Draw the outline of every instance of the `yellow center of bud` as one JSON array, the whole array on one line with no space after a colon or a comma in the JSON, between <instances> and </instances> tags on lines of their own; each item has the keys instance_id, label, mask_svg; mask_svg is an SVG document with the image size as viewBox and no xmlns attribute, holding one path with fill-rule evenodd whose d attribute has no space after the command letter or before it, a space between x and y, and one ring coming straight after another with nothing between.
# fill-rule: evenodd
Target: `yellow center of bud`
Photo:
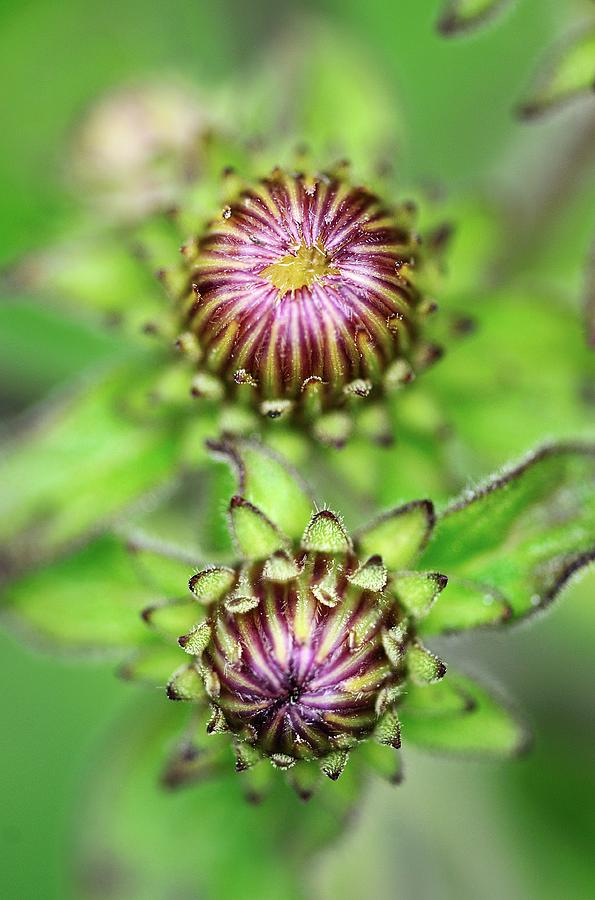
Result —
<instances>
[{"instance_id":1,"label":"yellow center of bud","mask_svg":"<svg viewBox=\"0 0 595 900\"><path fill-rule=\"evenodd\" d=\"M261 271L260 275L267 280L283 295L289 292L293 292L304 287L310 287L315 283L320 283L326 276L339 274L339 270L331 265L330 259L323 248L317 244L308 247L302 243L295 253L290 253L284 256Z\"/></svg>"}]
</instances>

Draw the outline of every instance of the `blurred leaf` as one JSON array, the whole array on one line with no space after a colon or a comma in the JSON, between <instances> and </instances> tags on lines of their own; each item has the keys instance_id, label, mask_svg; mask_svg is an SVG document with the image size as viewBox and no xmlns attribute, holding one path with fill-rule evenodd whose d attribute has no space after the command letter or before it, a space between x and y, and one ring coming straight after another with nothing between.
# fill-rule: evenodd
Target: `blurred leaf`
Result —
<instances>
[{"instance_id":1,"label":"blurred leaf","mask_svg":"<svg viewBox=\"0 0 595 900\"><path fill-rule=\"evenodd\" d=\"M168 489L151 496L150 501L127 510L122 522L129 544L137 550L136 559L145 579L155 587L160 586L164 596L175 596L174 585L183 577L185 585L196 570L210 562L237 555L231 548L231 541L224 512L234 491L233 476L227 468L214 463L205 446L206 438L216 433L216 427L206 410L198 409L195 418L188 421L184 442L184 454L180 464L183 470Z\"/></svg>"},{"instance_id":2,"label":"blurred leaf","mask_svg":"<svg viewBox=\"0 0 595 900\"><path fill-rule=\"evenodd\" d=\"M9 566L45 557L109 521L124 508L143 495L170 480L175 473L183 435L180 424L156 414L148 420L135 420L131 411L126 409L126 401L136 391L146 390L152 374L152 365L131 363L79 387L77 391L45 412L26 429L8 442L0 466L2 485L0 538L5 544L4 552Z\"/></svg>"},{"instance_id":3,"label":"blurred leaf","mask_svg":"<svg viewBox=\"0 0 595 900\"><path fill-rule=\"evenodd\" d=\"M0 380L3 403L16 401L17 410L29 405L60 383L66 383L85 368L105 363L126 349L116 335L97 330L92 323L76 322L34 299L20 297L15 299L3 298L0 302Z\"/></svg>"},{"instance_id":4,"label":"blurred leaf","mask_svg":"<svg viewBox=\"0 0 595 900\"><path fill-rule=\"evenodd\" d=\"M404 748L409 743L434 751L464 755L499 758L518 754L526 747L528 736L526 731L485 689L468 678L449 670L446 680L438 685L417 689L430 695L435 692L441 695L440 700L433 709L423 705L416 708L416 693L409 700L408 695L399 710L402 727ZM464 698L464 707L456 708L456 694Z\"/></svg>"},{"instance_id":5,"label":"blurred leaf","mask_svg":"<svg viewBox=\"0 0 595 900\"><path fill-rule=\"evenodd\" d=\"M576 708L576 727L551 728L551 705L547 706L537 741L527 765L510 767L497 786L498 808L505 811L509 824L501 823L509 835L508 847L513 849L520 833L524 836L518 852L523 866L526 859L539 860L539 865L529 865L529 875L523 895L553 900L565 895L571 883L573 896L587 898L592 895L594 883L591 857L593 842L593 823L592 814L595 791L592 775L592 731ZM509 859L509 851L507 847L504 851Z\"/></svg>"},{"instance_id":6,"label":"blurred leaf","mask_svg":"<svg viewBox=\"0 0 595 900\"><path fill-rule=\"evenodd\" d=\"M371 155L379 161L380 155L394 150L400 128L397 109L397 99L389 87L381 67L370 57L368 49L339 31L336 26L326 26L320 21L311 21L302 26L306 32L304 40L309 52L302 60L302 68L297 80L298 91L297 96L296 132L312 143L319 152L334 151L352 158L355 163L369 167Z\"/></svg>"},{"instance_id":7,"label":"blurred leaf","mask_svg":"<svg viewBox=\"0 0 595 900\"><path fill-rule=\"evenodd\" d=\"M593 242L587 262L585 282L585 292L584 309L587 340L591 349L595 349L595 242Z\"/></svg>"},{"instance_id":8,"label":"blurred leaf","mask_svg":"<svg viewBox=\"0 0 595 900\"><path fill-rule=\"evenodd\" d=\"M478 593L498 598L512 607L509 622L524 617L549 603L572 574L595 558L595 446L561 445L540 450L516 468L510 470L448 507L438 519L433 540L424 557L423 563L466 580L470 591L466 602L477 607L477 598L471 590L474 584ZM447 630L484 624L471 608L468 616L463 615L461 589L453 591L453 617L449 620L449 594L447 589L427 618L427 628L434 631Z\"/></svg>"},{"instance_id":9,"label":"blurred leaf","mask_svg":"<svg viewBox=\"0 0 595 900\"><path fill-rule=\"evenodd\" d=\"M552 51L550 59L545 61L533 84L527 99L519 108L519 116L524 119L534 119L580 96L592 94L595 90L595 21L583 26Z\"/></svg>"},{"instance_id":10,"label":"blurred leaf","mask_svg":"<svg viewBox=\"0 0 595 900\"><path fill-rule=\"evenodd\" d=\"M123 327L129 335L140 335L143 329L157 323L162 323L168 312L168 302L156 277L157 265L150 256L142 235L138 236L136 249L131 235L123 233L106 233L95 227L90 235L80 234L49 247L31 253L9 270L5 277L4 291L33 293L71 314L112 328ZM177 260L180 241L178 237L172 259Z\"/></svg>"},{"instance_id":11,"label":"blurred leaf","mask_svg":"<svg viewBox=\"0 0 595 900\"><path fill-rule=\"evenodd\" d=\"M450 313L456 314L461 311L472 315L474 311L469 304L476 305L478 290L485 291L485 286L492 281L494 261L502 251L502 244L508 237L501 221L498 209L478 197L456 195L439 202L433 207L422 195L419 200L420 210L420 227L429 233L429 240L438 243L442 240L446 245L444 257L440 257L441 272L435 290L440 302L438 324Z\"/></svg>"},{"instance_id":12,"label":"blurred leaf","mask_svg":"<svg viewBox=\"0 0 595 900\"><path fill-rule=\"evenodd\" d=\"M163 600L184 596L190 599L188 584L190 577L196 570L197 561L193 554L187 553L176 546L163 542L136 530L126 540L126 546L139 578L156 596Z\"/></svg>"},{"instance_id":13,"label":"blurred leaf","mask_svg":"<svg viewBox=\"0 0 595 900\"><path fill-rule=\"evenodd\" d=\"M346 158L354 165L359 177L371 178L378 167L394 161L395 151L403 130L397 95L377 60L366 45L356 39L335 21L327 22L314 14L295 18L277 40L271 63L260 71L250 88L247 99L251 113L246 126L253 130L255 122L266 131L276 131L275 156L269 163L280 164L279 153L295 157L296 144L312 154L313 166L324 167Z\"/></svg>"},{"instance_id":14,"label":"blurred leaf","mask_svg":"<svg viewBox=\"0 0 595 900\"><path fill-rule=\"evenodd\" d=\"M176 790L213 776L229 768L229 735L209 732L205 726L205 708L197 705L189 717L189 724L172 746L162 767L160 780L163 787L170 790Z\"/></svg>"},{"instance_id":15,"label":"blurred leaf","mask_svg":"<svg viewBox=\"0 0 595 900\"><path fill-rule=\"evenodd\" d=\"M428 494L436 501L450 497L471 480L482 477L552 434L559 440L574 440L577 436L590 440L595 437L591 385L595 383L595 355L586 345L583 323L566 303L553 299L551 291L533 292L507 289L478 300L471 292L451 297L437 317L446 322L449 307L460 316L472 318L472 331L456 342L451 334L444 338L447 350L443 359L392 400L397 448L379 451L361 448L357 460L351 444L334 456L333 466L359 488L358 476L365 472L367 493L382 506Z\"/></svg>"},{"instance_id":16,"label":"blurred leaf","mask_svg":"<svg viewBox=\"0 0 595 900\"><path fill-rule=\"evenodd\" d=\"M445 10L438 22L438 31L445 36L450 36L465 32L481 25L503 11L511 4L511 0L448 0L445 4Z\"/></svg>"},{"instance_id":17,"label":"blurred leaf","mask_svg":"<svg viewBox=\"0 0 595 900\"><path fill-rule=\"evenodd\" d=\"M535 296L563 298L575 313L578 298L584 298L583 307L588 316L589 293L595 293L595 286L589 281L595 235L593 212L595 205L595 161L593 150L595 143L595 114L578 116L580 124L568 137L568 151L551 157L550 166L542 175L547 186L539 198L532 199L530 212L523 226L524 236L520 234L513 254L508 251L506 258L522 272L525 283L531 283ZM553 129L557 128L555 120L549 127Z\"/></svg>"},{"instance_id":18,"label":"blurred leaf","mask_svg":"<svg viewBox=\"0 0 595 900\"><path fill-rule=\"evenodd\" d=\"M428 411L428 396L416 391L415 398L411 397L412 386L408 386L395 404L399 417L394 424L395 444L389 447L372 446L370 442L354 436L343 449L322 450L326 457L315 466L310 464L309 479L317 486L316 495L324 497L332 508L340 509L351 527L357 528L366 517L371 517L378 508L390 508L426 495L435 498L449 498L462 484L459 480L454 486L448 482L445 440L438 442L434 434L434 422L430 421L430 430L417 427L418 418L423 418ZM420 398L423 409L413 422L405 422L405 415L413 417L414 401ZM345 482L350 485L349 495L344 488Z\"/></svg>"},{"instance_id":19,"label":"blurred leaf","mask_svg":"<svg viewBox=\"0 0 595 900\"><path fill-rule=\"evenodd\" d=\"M311 516L313 503L299 477L285 462L272 451L255 441L228 441L210 444L213 452L222 457L235 468L238 481L238 490L242 496L261 510L286 534L293 539L300 538Z\"/></svg>"},{"instance_id":20,"label":"blurred leaf","mask_svg":"<svg viewBox=\"0 0 595 900\"><path fill-rule=\"evenodd\" d=\"M429 689L426 685L419 686L408 683L402 706L398 710L406 710L408 715L419 717L440 717L460 715L471 711L474 703L472 698L457 681L456 673L452 678L449 670L448 676L438 682Z\"/></svg>"},{"instance_id":21,"label":"blurred leaf","mask_svg":"<svg viewBox=\"0 0 595 900\"><path fill-rule=\"evenodd\" d=\"M443 359L407 390L403 405L407 407L418 401L418 394L428 395L444 418L433 439L443 453L449 452L451 466L456 464L461 483L486 474L512 457L523 453L546 435L553 435L559 440L594 434L592 408L589 397L589 385L595 378L595 356L586 345L583 328L578 316L565 304L551 300L549 295L508 290L494 294L470 310L478 326L466 340L450 348ZM394 402L398 413L400 397Z\"/></svg>"},{"instance_id":22,"label":"blurred leaf","mask_svg":"<svg viewBox=\"0 0 595 900\"><path fill-rule=\"evenodd\" d=\"M403 779L403 763L401 753L391 746L370 740L362 743L358 751L365 760L366 764L379 776L393 785L397 785L401 783Z\"/></svg>"},{"instance_id":23,"label":"blurred leaf","mask_svg":"<svg viewBox=\"0 0 595 900\"><path fill-rule=\"evenodd\" d=\"M161 640L155 639L126 659L119 670L120 676L126 680L135 681L156 688L160 688L164 695L167 686L172 678L184 665L179 665L182 657L179 646L174 646L165 643ZM151 641L151 639L145 635L145 639Z\"/></svg>"},{"instance_id":24,"label":"blurred leaf","mask_svg":"<svg viewBox=\"0 0 595 900\"><path fill-rule=\"evenodd\" d=\"M3 587L1 615L34 641L83 654L104 650L119 651L153 639L152 633L139 614L147 605L160 599L160 594L151 592L138 576L130 554L119 538L105 534L70 557L30 572Z\"/></svg>"},{"instance_id":25,"label":"blurred leaf","mask_svg":"<svg viewBox=\"0 0 595 900\"><path fill-rule=\"evenodd\" d=\"M266 900L292 900L306 896L310 856L340 831L353 801L354 783L348 769L337 784L324 781L312 803L304 804L293 794L280 773L273 773L273 793L259 805L248 804L242 795L243 774L235 773L230 743L225 773L171 794L161 788L158 781L186 718L184 705L164 702L154 696L130 709L115 731L95 772L94 782L84 814L85 828L79 829L81 884L77 895L86 898L104 897L106 878L110 883L110 898L128 900L132 897L199 896L236 899L241 884L241 895Z\"/></svg>"},{"instance_id":26,"label":"blurred leaf","mask_svg":"<svg viewBox=\"0 0 595 900\"><path fill-rule=\"evenodd\" d=\"M160 636L177 646L179 637L190 631L202 617L202 611L192 599L173 599L153 604L143 609L142 616L145 622Z\"/></svg>"}]
</instances>

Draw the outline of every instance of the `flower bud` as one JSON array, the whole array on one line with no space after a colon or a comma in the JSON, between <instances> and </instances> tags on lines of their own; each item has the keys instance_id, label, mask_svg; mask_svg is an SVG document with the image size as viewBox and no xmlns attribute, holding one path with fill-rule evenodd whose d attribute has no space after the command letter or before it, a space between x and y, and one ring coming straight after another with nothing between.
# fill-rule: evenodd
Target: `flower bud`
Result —
<instances>
[{"instance_id":1,"label":"flower bud","mask_svg":"<svg viewBox=\"0 0 595 900\"><path fill-rule=\"evenodd\" d=\"M192 88L184 84L168 81L133 85L115 90L99 100L83 119L75 135L70 163L75 179L86 187L94 200L111 211L127 218L147 212L178 199L180 186L188 176L188 167L195 162L197 140L207 127L206 112Z\"/></svg>"},{"instance_id":2,"label":"flower bud","mask_svg":"<svg viewBox=\"0 0 595 900\"><path fill-rule=\"evenodd\" d=\"M362 404L411 380L417 371L437 358L436 349L420 341L421 323L434 306L423 293L424 254L419 234L413 228L414 209L410 203L393 208L366 187L352 185L342 172L314 176L275 169L269 176L244 188L192 242L187 293L181 297L183 332L195 334L200 350L200 368L220 378L228 396L253 405L268 418L294 416L313 425L313 433L326 443L342 444L350 433L352 412Z\"/></svg>"},{"instance_id":3,"label":"flower bud","mask_svg":"<svg viewBox=\"0 0 595 900\"><path fill-rule=\"evenodd\" d=\"M196 700L197 674L202 680L202 695L212 708L208 732L233 734L237 770L242 772L267 759L276 769L287 770L308 764L334 780L341 776L352 750L366 740L397 751L402 739L397 709L406 684L432 685L445 675L445 665L420 642L416 627L446 585L446 578L436 573L417 573L409 568L424 547L433 524L433 510L428 502L413 503L393 511L351 538L340 517L326 508L311 515L305 525L297 526L309 504L302 489L282 466L254 445L245 443L239 451L240 480L250 496L233 496L228 511L230 532L242 560L234 566L212 566L193 575L189 585L205 617L177 641L192 661L174 672L167 691L172 700ZM301 775L294 782L301 797L313 778ZM394 781L400 766L386 766ZM237 453L224 444L225 454Z\"/></svg>"}]
</instances>

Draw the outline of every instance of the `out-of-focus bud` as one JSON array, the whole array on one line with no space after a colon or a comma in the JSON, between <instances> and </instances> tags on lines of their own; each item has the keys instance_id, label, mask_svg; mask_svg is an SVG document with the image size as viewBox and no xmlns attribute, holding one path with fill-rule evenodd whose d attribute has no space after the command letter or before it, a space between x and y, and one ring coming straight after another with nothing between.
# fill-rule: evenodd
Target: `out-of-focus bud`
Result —
<instances>
[{"instance_id":1,"label":"out-of-focus bud","mask_svg":"<svg viewBox=\"0 0 595 900\"><path fill-rule=\"evenodd\" d=\"M78 186L83 185L89 197L112 213L130 218L177 201L181 186L196 173L198 141L210 124L204 103L197 97L195 89L178 82L165 80L119 88L100 99L84 116L74 136L69 175Z\"/></svg>"}]
</instances>

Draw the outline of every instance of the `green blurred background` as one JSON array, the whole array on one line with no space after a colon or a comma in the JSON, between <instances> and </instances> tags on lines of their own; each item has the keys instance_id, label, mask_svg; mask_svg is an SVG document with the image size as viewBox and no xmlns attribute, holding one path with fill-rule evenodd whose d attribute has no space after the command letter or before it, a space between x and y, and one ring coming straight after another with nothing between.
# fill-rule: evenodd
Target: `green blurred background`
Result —
<instances>
[{"instance_id":1,"label":"green blurred background","mask_svg":"<svg viewBox=\"0 0 595 900\"><path fill-rule=\"evenodd\" d=\"M512 115L544 50L592 9L593 3L519 0L501 20L474 35L446 41L435 35L438 0L325 0L303 4L264 0L171 0L149 4L134 0L97 4L82 0L4 0L0 10L0 122L0 262L7 262L48 239L72 211L62 180L62 151L74 121L99 93L126 80L167 72L192 77L204 92L268 62L298 33L302 59L325 50L317 34L343 35L385 76L387 88L398 99L403 181L445 185L456 190L513 191L530 232L533 190L572 165L572 148L593 108L582 105L530 126L519 124ZM545 618L500 640L475 637L445 651L491 675L526 712L536 732L536 749L528 759L508 764L480 764L409 755L406 783L396 791L376 786L351 831L313 863L307 877L313 898L380 896L410 898L589 898L595 896L592 750L595 733L592 711L594 578L592 572ZM0 751L4 787L0 812L0 896L10 898L76 898L71 849L77 831L86 827L78 814L89 771L135 689L116 680L110 664L91 660L86 667L31 654L12 637L2 636L0 661L3 734ZM0 307L0 405L8 421L89 365L122 351L118 344L33 303L6 298ZM552 277L569 279L575 294L581 281L579 260L593 206L593 179L580 187L550 231L571 249ZM333 122L332 87L320 96L314 85L308 114Z\"/></svg>"}]
</instances>

